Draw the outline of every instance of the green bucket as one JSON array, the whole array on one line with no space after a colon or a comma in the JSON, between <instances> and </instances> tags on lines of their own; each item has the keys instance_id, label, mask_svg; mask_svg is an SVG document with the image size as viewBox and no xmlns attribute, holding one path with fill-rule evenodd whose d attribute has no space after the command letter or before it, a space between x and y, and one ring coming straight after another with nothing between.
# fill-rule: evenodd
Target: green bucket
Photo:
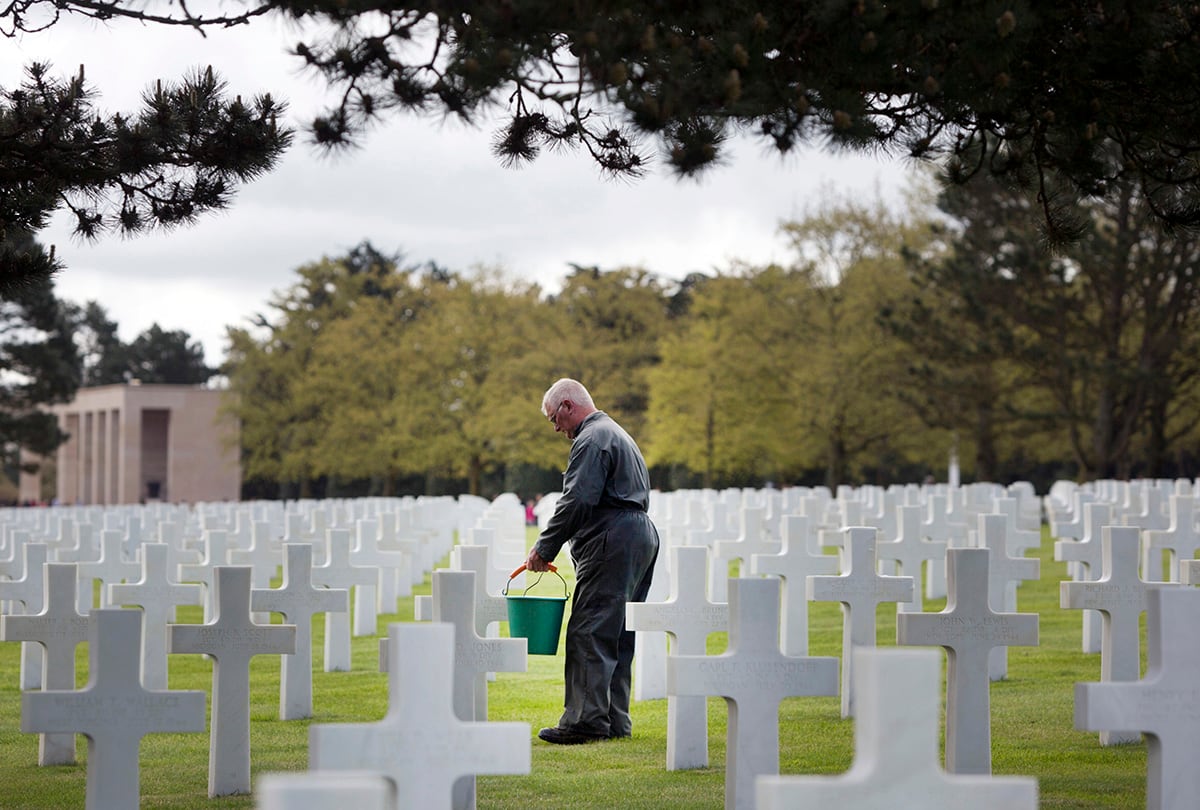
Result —
<instances>
[{"instance_id":1,"label":"green bucket","mask_svg":"<svg viewBox=\"0 0 1200 810\"><path fill-rule=\"evenodd\" d=\"M541 576L520 595L509 594L507 584L502 594L506 597L510 637L522 637L527 639L527 653L537 655L553 655L557 653L562 621L568 596L566 583L552 566L551 570L563 581L564 593L563 597L529 596L527 592L539 583ZM526 568L522 565L510 577L509 582Z\"/></svg>"}]
</instances>

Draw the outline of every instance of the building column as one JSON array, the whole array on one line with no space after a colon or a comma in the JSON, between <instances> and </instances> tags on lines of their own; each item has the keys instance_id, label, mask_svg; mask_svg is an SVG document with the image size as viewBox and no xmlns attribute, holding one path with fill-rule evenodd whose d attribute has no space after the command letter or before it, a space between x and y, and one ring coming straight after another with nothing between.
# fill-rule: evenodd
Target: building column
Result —
<instances>
[{"instance_id":1,"label":"building column","mask_svg":"<svg viewBox=\"0 0 1200 810\"><path fill-rule=\"evenodd\" d=\"M95 504L95 443L94 439L95 427L94 412L86 411L81 414L82 429L81 434L81 444L83 483L80 494L81 503L86 505Z\"/></svg>"},{"instance_id":2,"label":"building column","mask_svg":"<svg viewBox=\"0 0 1200 810\"><path fill-rule=\"evenodd\" d=\"M107 441L107 411L97 411L94 413L93 438L95 447L93 456L94 466L93 475L95 496L93 503L100 505L106 505L110 503L110 489L107 477L108 466L107 461L108 452Z\"/></svg>"},{"instance_id":3,"label":"building column","mask_svg":"<svg viewBox=\"0 0 1200 810\"><path fill-rule=\"evenodd\" d=\"M121 465L120 461L121 451L121 409L113 409L109 412L108 421L109 425L107 445L109 449L107 479L109 483L109 504L115 504L125 503L121 489Z\"/></svg>"},{"instance_id":4,"label":"building column","mask_svg":"<svg viewBox=\"0 0 1200 810\"><path fill-rule=\"evenodd\" d=\"M59 503L65 505L74 505L80 497L81 472L79 460L80 435L80 422L79 413L65 410L58 413L59 428L69 435L68 440L61 445L57 451L56 490Z\"/></svg>"},{"instance_id":5,"label":"building column","mask_svg":"<svg viewBox=\"0 0 1200 810\"><path fill-rule=\"evenodd\" d=\"M141 409L132 405L126 400L121 410L120 427L121 438L118 453L120 468L120 482L119 499L121 503L136 504L141 502L142 496L141 471Z\"/></svg>"}]
</instances>

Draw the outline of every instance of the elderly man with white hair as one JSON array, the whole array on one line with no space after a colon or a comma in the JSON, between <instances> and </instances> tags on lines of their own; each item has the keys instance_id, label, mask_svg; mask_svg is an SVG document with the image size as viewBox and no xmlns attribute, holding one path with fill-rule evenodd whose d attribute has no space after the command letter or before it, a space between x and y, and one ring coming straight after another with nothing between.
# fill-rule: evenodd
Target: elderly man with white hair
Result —
<instances>
[{"instance_id":1,"label":"elderly man with white hair","mask_svg":"<svg viewBox=\"0 0 1200 810\"><path fill-rule=\"evenodd\" d=\"M653 567L659 548L659 536L648 515L650 487L648 470L636 442L605 412L597 410L587 389L579 381L563 378L554 383L543 396L542 412L559 431L573 441L561 493L553 514L526 559L529 571L545 571L568 540L577 578L566 638L564 711L556 726L541 729L538 736L549 743L570 745L632 735L632 724L629 712L634 633L625 628L625 603L645 600L650 587Z\"/></svg>"}]
</instances>

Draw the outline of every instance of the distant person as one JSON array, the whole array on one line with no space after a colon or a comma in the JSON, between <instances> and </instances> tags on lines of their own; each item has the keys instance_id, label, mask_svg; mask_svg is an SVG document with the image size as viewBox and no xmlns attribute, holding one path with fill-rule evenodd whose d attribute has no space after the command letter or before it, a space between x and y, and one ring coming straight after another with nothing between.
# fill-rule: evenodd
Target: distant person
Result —
<instances>
[{"instance_id":1,"label":"distant person","mask_svg":"<svg viewBox=\"0 0 1200 810\"><path fill-rule=\"evenodd\" d=\"M540 729L539 738L550 743L567 745L631 736L632 724L629 712L635 632L625 629L625 603L646 600L660 539L648 515L650 487L647 467L636 443L611 417L595 408L590 394L580 382L563 378L554 383L543 396L542 411L557 430L573 440L560 494L554 512L525 561L529 571L545 571L568 540L577 579L566 636L564 711L556 726Z\"/></svg>"}]
</instances>

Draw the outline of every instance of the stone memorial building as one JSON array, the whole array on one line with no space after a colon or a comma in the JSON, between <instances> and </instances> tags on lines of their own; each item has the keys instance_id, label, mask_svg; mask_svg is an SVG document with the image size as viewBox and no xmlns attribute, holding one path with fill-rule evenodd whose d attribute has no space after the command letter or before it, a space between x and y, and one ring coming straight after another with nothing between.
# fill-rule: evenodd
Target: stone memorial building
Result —
<instances>
[{"instance_id":1,"label":"stone memorial building","mask_svg":"<svg viewBox=\"0 0 1200 810\"><path fill-rule=\"evenodd\" d=\"M237 419L221 411L222 400L229 392L190 385L143 384L135 383L82 388L71 403L49 407L69 438L57 451L57 501L63 505L130 504L156 501L186 503L237 500L240 494L239 429ZM22 474L20 485L21 499L38 500L38 476Z\"/></svg>"}]
</instances>

